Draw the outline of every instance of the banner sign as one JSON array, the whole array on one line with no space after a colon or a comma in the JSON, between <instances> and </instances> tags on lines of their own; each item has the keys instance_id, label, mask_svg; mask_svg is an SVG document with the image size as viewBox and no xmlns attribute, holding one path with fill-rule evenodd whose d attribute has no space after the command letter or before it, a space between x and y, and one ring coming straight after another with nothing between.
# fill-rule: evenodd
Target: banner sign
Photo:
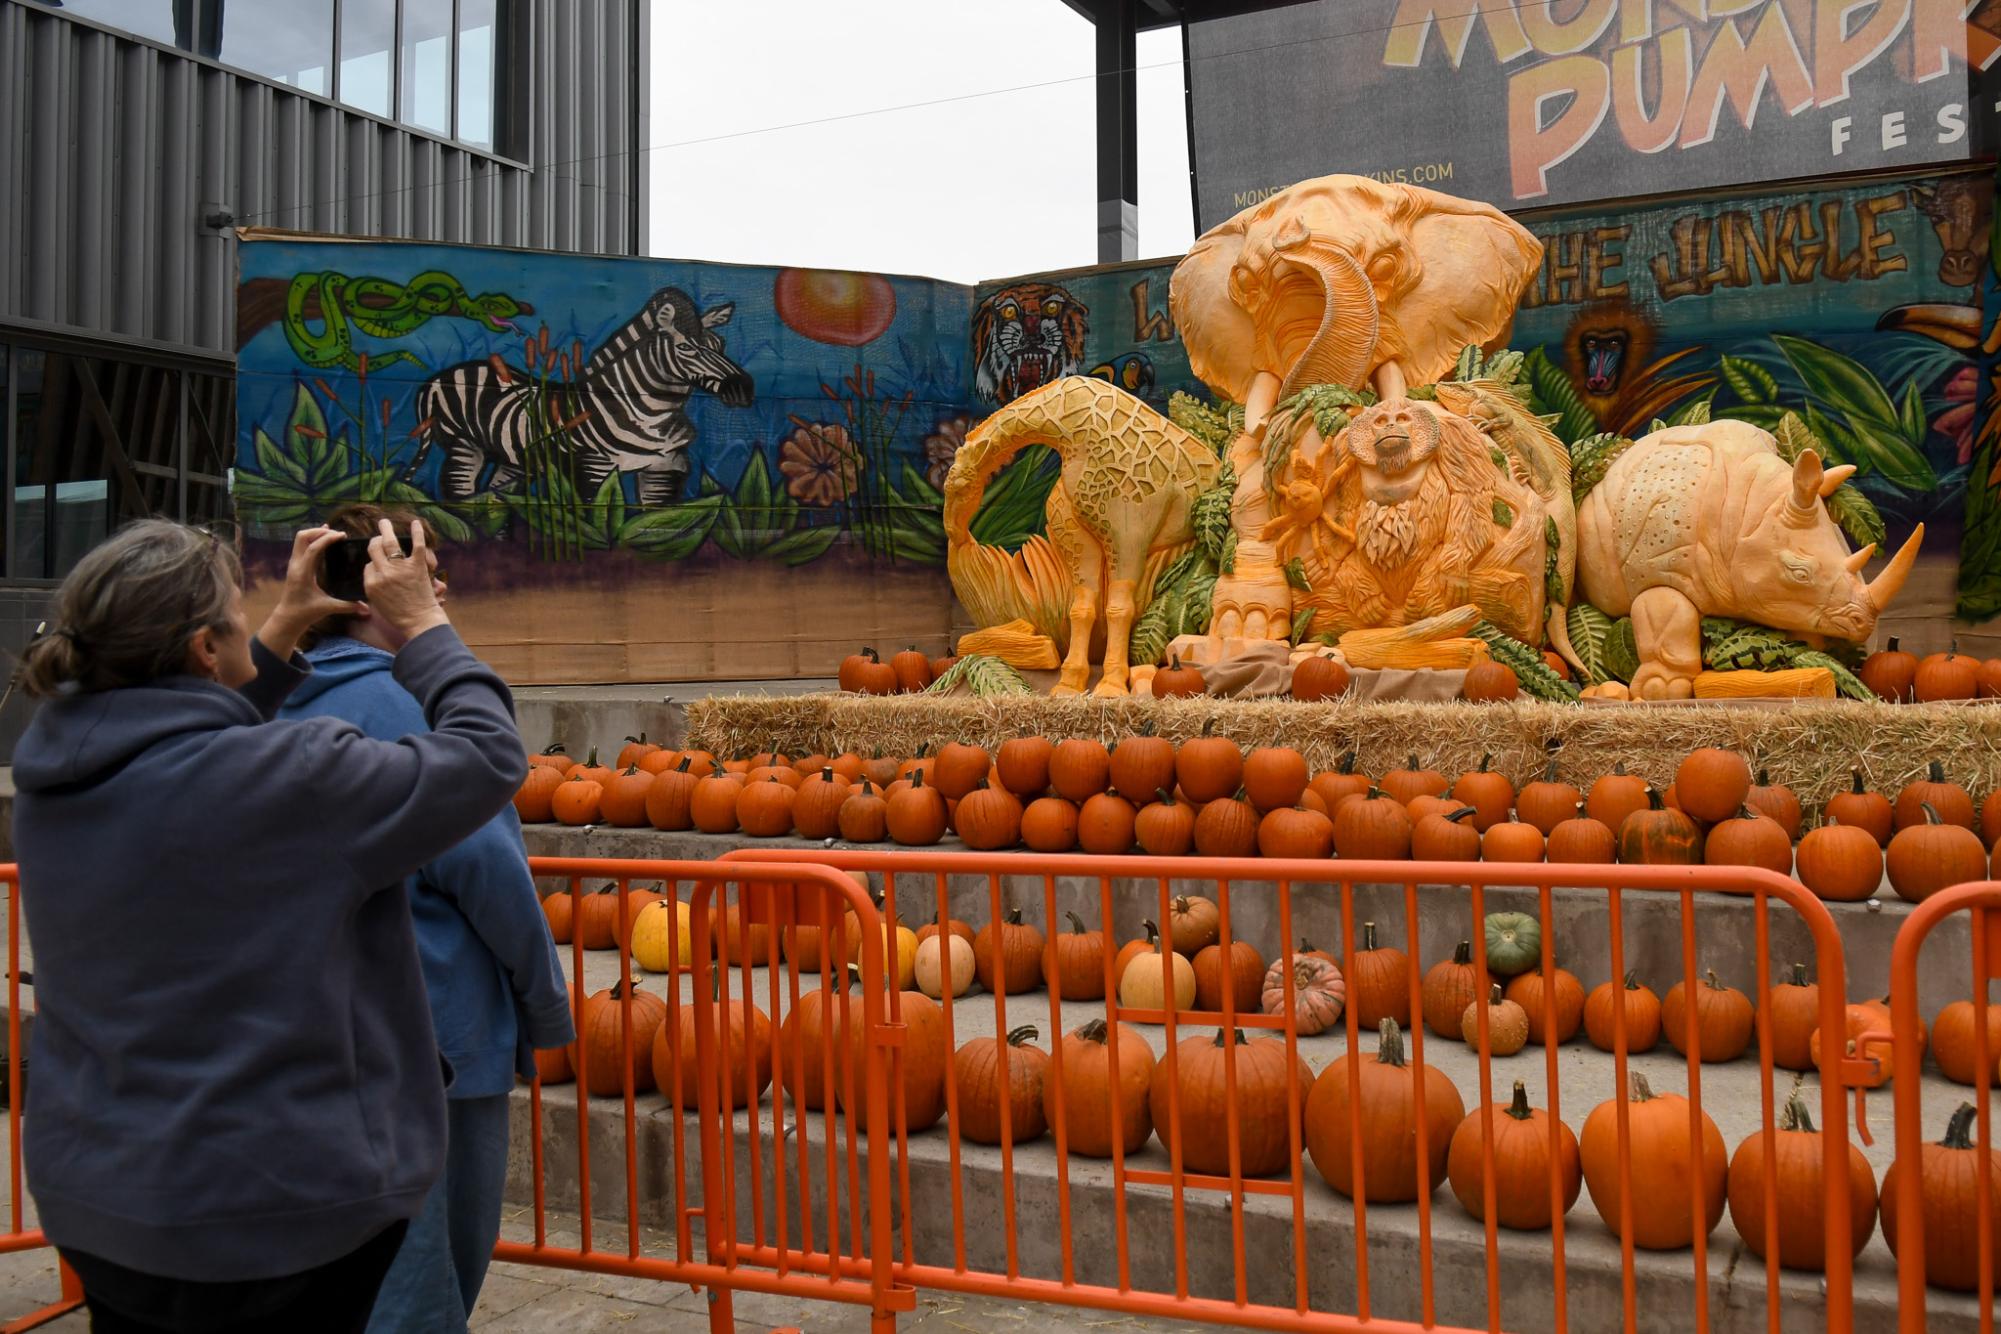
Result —
<instances>
[{"instance_id":1,"label":"banner sign","mask_svg":"<svg viewBox=\"0 0 2001 1334\"><path fill-rule=\"evenodd\" d=\"M1188 42L1199 230L1211 227L1294 181L1340 171L1428 187L1514 209L1938 163L1967 163L1995 153L2001 108L2001 3L1996 0L1315 0L1305 4L1189 23Z\"/></svg>"}]
</instances>

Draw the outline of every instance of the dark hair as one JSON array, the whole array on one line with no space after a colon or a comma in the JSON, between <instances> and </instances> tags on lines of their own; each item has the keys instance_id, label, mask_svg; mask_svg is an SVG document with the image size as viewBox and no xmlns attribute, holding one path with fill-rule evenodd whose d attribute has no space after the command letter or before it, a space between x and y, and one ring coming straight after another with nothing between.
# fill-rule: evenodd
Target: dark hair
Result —
<instances>
[{"instance_id":1,"label":"dark hair","mask_svg":"<svg viewBox=\"0 0 2001 1334\"><path fill-rule=\"evenodd\" d=\"M189 640L203 629L229 631L235 598L242 584L242 569L234 546L205 530L160 518L132 522L85 555L56 592L53 628L29 646L21 658L19 682L29 694L47 699L71 687L90 692L140 685L184 671Z\"/></svg>"},{"instance_id":2,"label":"dark hair","mask_svg":"<svg viewBox=\"0 0 2001 1334\"><path fill-rule=\"evenodd\" d=\"M379 535L381 522L387 518L400 533L408 529L414 516L407 511L387 508L370 502L354 502L337 507L324 520L326 526L351 538L372 538ZM332 615L317 621L301 638L300 649L310 649L324 639L349 635L355 618L347 615Z\"/></svg>"}]
</instances>

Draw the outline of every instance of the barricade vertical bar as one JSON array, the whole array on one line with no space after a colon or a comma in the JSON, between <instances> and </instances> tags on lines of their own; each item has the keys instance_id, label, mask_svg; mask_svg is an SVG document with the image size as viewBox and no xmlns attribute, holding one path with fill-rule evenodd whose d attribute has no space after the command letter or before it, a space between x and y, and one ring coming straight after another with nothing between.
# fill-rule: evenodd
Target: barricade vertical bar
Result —
<instances>
[{"instance_id":1,"label":"barricade vertical bar","mask_svg":"<svg viewBox=\"0 0 2001 1334\"><path fill-rule=\"evenodd\" d=\"M1227 1147L1231 1183L1230 1194L1234 1291L1239 1306L1248 1302L1240 1130L1241 1119L1237 1103L1235 986L1232 959L1233 939L1230 916L1229 879L1217 879L1219 920L1220 992L1223 1037ZM1178 1123L1180 1113L1180 1086L1177 1080L1170 1082L1170 1107ZM1177 1165L1177 1191L1180 1183Z\"/></svg>"},{"instance_id":2,"label":"barricade vertical bar","mask_svg":"<svg viewBox=\"0 0 2001 1334\"><path fill-rule=\"evenodd\" d=\"M761 1090L757 1087L755 1069L748 1050L752 1026L749 1010L754 996L754 983L748 882L738 881L735 886L738 923L744 937L740 964L741 990L735 999L722 995L722 1012L717 1016L721 1035L723 1083L727 1084L732 1005L742 1017L745 1045L740 1072L745 1105L748 1111L746 1136L755 1247L762 1249L768 1244L762 1174ZM775 943L769 923L764 924L765 966L776 968ZM724 1116L726 1134L733 1133L734 1115Z\"/></svg>"},{"instance_id":3,"label":"barricade vertical bar","mask_svg":"<svg viewBox=\"0 0 2001 1334\"><path fill-rule=\"evenodd\" d=\"M1005 951L1002 947L999 906L1004 895L999 874L989 876L991 900L996 910L989 920L995 924L993 973L998 984L995 989L995 1029L999 1074L997 1084L1002 1172L1003 1236L1007 1277L1011 1280L1019 1277L1018 1244L1016 1229L1016 1199L1012 1134L1011 1069L1013 1057L1006 1037L1010 1029L1006 1016ZM1045 923L1051 928L1045 935L1045 947L1053 940L1054 918L1045 911ZM956 1129L949 1129L949 1136L955 1143L958 1137Z\"/></svg>"},{"instance_id":4,"label":"barricade vertical bar","mask_svg":"<svg viewBox=\"0 0 2001 1334\"><path fill-rule=\"evenodd\" d=\"M945 1088L948 1126L952 1127L947 1140L954 1263L955 1271L966 1272L964 1200L961 1178L961 1141L956 1129L959 1123L956 1060L948 1058ZM947 1052L955 1054L958 1046L955 1029L955 988L952 984L949 886L948 876L941 872L935 875L937 939L940 975L944 982L940 989L940 1005ZM905 1222L905 1263L914 1263L910 1226Z\"/></svg>"},{"instance_id":5,"label":"barricade vertical bar","mask_svg":"<svg viewBox=\"0 0 2001 1334\"><path fill-rule=\"evenodd\" d=\"M1700 1091L1700 1043L1697 1016L1699 996L1692 890L1683 889L1680 893L1682 955L1684 968L1684 1006L1690 1142L1693 1164L1700 1165L1703 1156L1702 1113ZM1709 1330L1706 1252L1706 1186L1702 1170L1690 1170L1689 1193L1691 1211L1695 1328L1701 1334Z\"/></svg>"},{"instance_id":6,"label":"barricade vertical bar","mask_svg":"<svg viewBox=\"0 0 2001 1334\"><path fill-rule=\"evenodd\" d=\"M539 1070L530 1085L531 1146L532 1200L534 1235L534 1244L538 1249L546 1245L546 1213L543 1133L542 1082Z\"/></svg>"},{"instance_id":7,"label":"barricade vertical bar","mask_svg":"<svg viewBox=\"0 0 2001 1334\"><path fill-rule=\"evenodd\" d=\"M574 1023L577 1033L575 1068L578 1131L577 1144L579 1179L579 1218L580 1250L587 1252L592 1250L593 1221L590 1161L588 1155L589 1121L588 1042L584 1032L585 969L582 933L578 926L582 920L582 876L573 876L570 880L572 907L573 988L576 1011Z\"/></svg>"},{"instance_id":8,"label":"barricade vertical bar","mask_svg":"<svg viewBox=\"0 0 2001 1334\"><path fill-rule=\"evenodd\" d=\"M1994 1281L1992 1220L1993 1200L1991 1089L1996 1069L1996 1055L1989 1045L1988 1008L1991 1002L1991 961L1988 951L1987 908L1976 904L1971 911L1973 998L1974 1094L1977 1118L1975 1203L1978 1305L1981 1334L1991 1334L1993 1327Z\"/></svg>"},{"instance_id":9,"label":"barricade vertical bar","mask_svg":"<svg viewBox=\"0 0 2001 1334\"><path fill-rule=\"evenodd\" d=\"M796 934L798 888L771 884L767 889L773 909L768 935L770 952L766 975L767 1015L775 1045L782 1011L779 1004L781 961L785 972L793 975L796 986L796 966L789 951ZM783 1278L790 1270L788 1198L784 1101L785 1083L783 1054L775 1052L771 1064L774 1224L777 1274ZM780 894L789 895L791 901L780 911ZM802 1217L807 1213L802 1199Z\"/></svg>"},{"instance_id":10,"label":"barricade vertical bar","mask_svg":"<svg viewBox=\"0 0 2001 1334\"><path fill-rule=\"evenodd\" d=\"M615 928L619 975L621 1086L623 1096L628 1255L635 1258L639 1252L639 1228L637 1214L636 1122L632 989L628 906L632 890L630 879L622 877L618 882Z\"/></svg>"},{"instance_id":11,"label":"barricade vertical bar","mask_svg":"<svg viewBox=\"0 0 2001 1334\"><path fill-rule=\"evenodd\" d=\"M1549 1162L1561 1162L1562 1132L1558 1044L1556 1031L1553 944L1553 889L1546 880L1537 884L1539 917L1542 928L1542 965L1544 970L1546 1095L1549 1126L1548 1146ZM1567 1284L1565 1242L1565 1204L1563 1186L1559 1173L1551 1173L1549 1183L1551 1216L1553 1295L1552 1334L1567 1334ZM1614 974L1615 999L1623 1002L1623 994L1617 992L1624 979Z\"/></svg>"},{"instance_id":12,"label":"barricade vertical bar","mask_svg":"<svg viewBox=\"0 0 2001 1334\"><path fill-rule=\"evenodd\" d=\"M900 1044L887 1054L887 1062L895 1082L893 1092L894 1128L885 1138L895 1154L905 1252L909 1262L914 1263L914 1235L909 1169L907 1113L908 1105L902 1074L906 1053ZM900 921L896 905L896 872L884 871L884 892L880 911L882 920L877 931L885 952L885 972L884 985L888 992L888 1014L891 1024L902 1022L902 996L899 977L890 975L889 949ZM874 1135L874 1128L882 1123L871 1122L871 1158L883 1147ZM857 1179L854 1189L859 1196L860 1184ZM951 1052L947 1050L948 1078Z\"/></svg>"},{"instance_id":13,"label":"barricade vertical bar","mask_svg":"<svg viewBox=\"0 0 2001 1334\"><path fill-rule=\"evenodd\" d=\"M1283 1034L1286 1045L1286 1073L1291 1179L1295 1310L1302 1315L1310 1309L1310 1286L1306 1250L1303 1123L1306 1093L1299 1085L1298 1037L1295 1014L1295 990L1291 982L1295 960L1291 942L1294 938L1290 878L1277 881L1280 924L1280 958L1283 964Z\"/></svg>"},{"instance_id":14,"label":"barricade vertical bar","mask_svg":"<svg viewBox=\"0 0 2001 1334\"><path fill-rule=\"evenodd\" d=\"M674 937L678 956L673 961L678 967L670 976L671 984L668 990L669 1012L665 1026L670 1055L678 1073L683 1060L682 1036L679 1021L682 1005L690 1003L681 997L681 979L684 974L689 978L691 991L699 988L700 971L696 962L692 919L697 896L694 881L689 882L688 899L680 898L682 882L677 878L665 885L677 919ZM694 1259L691 1218L694 1210L689 1206L685 1122L686 1100L679 1078L667 1095L670 1105L675 1181L675 1241L677 1256L687 1263ZM689 958L679 958L680 937L677 917L684 902L690 915Z\"/></svg>"},{"instance_id":15,"label":"barricade vertical bar","mask_svg":"<svg viewBox=\"0 0 2001 1334\"><path fill-rule=\"evenodd\" d=\"M24 1172L21 1149L22 1079L22 1035L20 983L21 885L17 870L7 886L8 902L8 958L7 973L8 995L8 1096L11 1232L22 1232Z\"/></svg>"},{"instance_id":16,"label":"barricade vertical bar","mask_svg":"<svg viewBox=\"0 0 2001 1334\"><path fill-rule=\"evenodd\" d=\"M1637 1310L1634 1266L1633 1215L1630 1175L1627 1165L1630 1148L1630 1123L1627 1019L1623 990L1626 973L1624 960L1622 892L1616 884L1609 891L1608 928L1613 985L1617 993L1612 1008L1614 1036L1614 1086L1613 1095L1619 1206L1623 1329L1629 1334L1637 1330Z\"/></svg>"},{"instance_id":17,"label":"barricade vertical bar","mask_svg":"<svg viewBox=\"0 0 2001 1334\"><path fill-rule=\"evenodd\" d=\"M1771 995L1769 922L1768 903L1763 889L1754 892L1755 1021L1760 1067L1760 1100L1764 1150L1760 1167L1765 1202L1778 1201L1777 1178L1776 1126L1774 1118L1774 1074L1769 999ZM1767 1325L1768 1334L1782 1334L1781 1324L1778 1208L1768 1202L1764 1217ZM1845 1154L1845 1145L1835 1151Z\"/></svg>"},{"instance_id":18,"label":"barricade vertical bar","mask_svg":"<svg viewBox=\"0 0 2001 1334\"><path fill-rule=\"evenodd\" d=\"M1165 1028L1163 1065L1169 1090L1171 1201L1175 1295L1184 1301L1188 1296L1185 1197L1179 1099L1173 1095L1178 1088L1178 1060L1176 1034L1177 1009L1171 967L1174 960L1171 948L1172 899L1169 881L1162 877L1158 882L1158 922L1163 936L1157 959L1161 974L1161 1003ZM1116 1067L1113 1086L1117 1086Z\"/></svg>"},{"instance_id":19,"label":"barricade vertical bar","mask_svg":"<svg viewBox=\"0 0 2001 1334\"><path fill-rule=\"evenodd\" d=\"M1367 1252L1366 1193L1366 1168L1362 1152L1360 1076L1361 1060L1356 1009L1354 1005L1343 1005L1344 1023L1347 1040L1348 1109L1352 1198L1355 1232L1354 1248L1356 1272L1357 1318L1366 1321L1370 1316L1369 1269ZM1344 874L1339 881L1339 891L1342 927L1342 968L1344 977L1354 977L1353 942L1354 934L1353 884Z\"/></svg>"},{"instance_id":20,"label":"barricade vertical bar","mask_svg":"<svg viewBox=\"0 0 2001 1334\"><path fill-rule=\"evenodd\" d=\"M1421 1019L1411 1030L1411 1065L1416 1070L1411 1082L1411 1105L1417 1117L1417 1289L1424 1324L1437 1323L1437 1304L1431 1280L1431 1192L1438 1183L1431 1180L1431 1130L1425 1111L1425 1025ZM1472 937L1479 946L1479 994L1475 996L1482 1024L1487 1023L1487 931L1475 930ZM1348 921L1344 947L1351 967L1355 961L1355 921ZM1481 885L1477 879L1473 884L1473 921L1486 922L1479 909ZM1417 880L1404 880L1403 901L1408 906L1417 899ZM1357 1099L1354 1117L1361 1121L1361 1100Z\"/></svg>"},{"instance_id":21,"label":"barricade vertical bar","mask_svg":"<svg viewBox=\"0 0 2001 1334\"><path fill-rule=\"evenodd\" d=\"M1120 1026L1118 997L1115 990L1108 994L1107 1007L1111 1022L1107 1047L1109 1083L1112 1094L1112 1135L1116 1260L1119 1292L1131 1291L1129 1242L1124 1161L1124 1100L1119 1072ZM1100 878L1101 920L1107 923L1114 921L1111 878L1107 875Z\"/></svg>"},{"instance_id":22,"label":"barricade vertical bar","mask_svg":"<svg viewBox=\"0 0 2001 1334\"><path fill-rule=\"evenodd\" d=\"M1478 941L1476 975L1484 981L1474 1000L1478 1075L1478 1113L1481 1119L1482 1224L1488 1329L1495 1334L1500 1330L1501 1297L1498 1266L1497 1189L1495 1180L1493 1098L1491 1066L1491 1035L1490 992L1484 989L1486 972L1484 887L1476 878L1470 886L1469 918ZM1417 912L1413 894L1406 913L1414 920ZM1547 1003L1554 991L1546 981L1543 991ZM1547 952L1547 927L1543 927L1544 948ZM1417 1027L1422 1027L1422 1020L1414 1014ZM1424 1247L1428 1255L1428 1237Z\"/></svg>"},{"instance_id":23,"label":"barricade vertical bar","mask_svg":"<svg viewBox=\"0 0 2001 1334\"><path fill-rule=\"evenodd\" d=\"M1054 1088L1054 1095L1047 1099L1053 1111L1051 1125L1056 1157L1056 1194L1059 1224L1059 1240L1071 1237L1072 1219L1068 1172L1067 1097L1063 1064L1064 1035L1059 988L1050 988L1051 1048L1046 1088ZM1110 1005L1114 998L1112 987L1114 956L1109 946L1110 922L1108 917L1102 926L1108 942L1101 952L1105 992ZM1062 1286L1069 1289L1075 1282L1073 1247L1064 1243L1060 1248ZM1054 897L1054 876L1045 875L1045 892Z\"/></svg>"},{"instance_id":24,"label":"barricade vertical bar","mask_svg":"<svg viewBox=\"0 0 2001 1334\"><path fill-rule=\"evenodd\" d=\"M740 889L733 922L727 897L731 890L731 881L715 880L710 901L712 960L709 986L694 988L694 1022L698 1030L698 1082L716 1085L714 1118L704 1113L704 1123L713 1122L719 1140L725 1233L721 1240L708 1238L712 1254L719 1248L726 1266L733 1267L737 1264L738 1238L734 1121L727 1095L727 1032L726 1009L731 957L740 958L748 952L748 929ZM710 1058L700 1059L701 1045L707 1039Z\"/></svg>"},{"instance_id":25,"label":"barricade vertical bar","mask_svg":"<svg viewBox=\"0 0 2001 1334\"><path fill-rule=\"evenodd\" d=\"M692 996L697 1069L714 1072L723 1062L709 1007L712 959L716 967L726 967L727 914L720 912L711 915L708 908L725 889L724 883L706 878L695 882L691 890ZM726 1165L721 1161L720 1100L715 1078L696 1078L704 1215L704 1251L713 1262L720 1252L726 1265L733 1262L735 1235L729 1220L734 1201L726 1196ZM713 1286L708 1293L710 1330L725 1334L734 1326L733 1303L729 1289Z\"/></svg>"}]
</instances>

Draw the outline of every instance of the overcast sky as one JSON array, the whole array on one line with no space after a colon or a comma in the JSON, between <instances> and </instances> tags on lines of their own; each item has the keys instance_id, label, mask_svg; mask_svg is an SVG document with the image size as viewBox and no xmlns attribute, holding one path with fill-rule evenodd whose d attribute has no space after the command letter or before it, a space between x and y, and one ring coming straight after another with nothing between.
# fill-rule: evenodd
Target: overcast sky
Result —
<instances>
[{"instance_id":1,"label":"overcast sky","mask_svg":"<svg viewBox=\"0 0 2001 1334\"><path fill-rule=\"evenodd\" d=\"M652 0L650 252L668 257L910 273L966 281L1096 262L1093 27L1058 0ZM1138 58L1140 256L1179 255L1192 241L1179 31L1168 29L1141 36Z\"/></svg>"}]
</instances>

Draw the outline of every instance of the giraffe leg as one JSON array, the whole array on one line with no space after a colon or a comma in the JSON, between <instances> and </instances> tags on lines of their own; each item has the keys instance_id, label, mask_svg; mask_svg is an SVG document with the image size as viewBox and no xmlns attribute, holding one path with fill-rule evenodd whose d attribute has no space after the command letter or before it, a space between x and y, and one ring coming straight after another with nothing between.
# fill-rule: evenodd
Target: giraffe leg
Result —
<instances>
[{"instance_id":1,"label":"giraffe leg","mask_svg":"<svg viewBox=\"0 0 2001 1334\"><path fill-rule=\"evenodd\" d=\"M1129 694L1129 636L1135 616L1136 580L1116 578L1109 582L1105 598L1106 644L1101 679L1093 693L1102 697L1121 697Z\"/></svg>"},{"instance_id":2,"label":"giraffe leg","mask_svg":"<svg viewBox=\"0 0 2001 1334\"><path fill-rule=\"evenodd\" d=\"M1107 576L1104 611L1106 630L1103 670L1095 695L1117 697L1129 694L1130 634L1136 613L1137 580L1144 574L1149 545L1163 524L1159 507L1127 502L1114 505L1108 513Z\"/></svg>"},{"instance_id":3,"label":"giraffe leg","mask_svg":"<svg viewBox=\"0 0 2001 1334\"><path fill-rule=\"evenodd\" d=\"M1052 696L1068 696L1081 694L1090 677L1092 640L1097 621L1103 577L1104 556L1096 541L1080 527L1064 485L1060 482L1052 491L1046 506L1046 528L1049 539L1063 559L1072 583L1069 617L1069 648Z\"/></svg>"}]
</instances>

